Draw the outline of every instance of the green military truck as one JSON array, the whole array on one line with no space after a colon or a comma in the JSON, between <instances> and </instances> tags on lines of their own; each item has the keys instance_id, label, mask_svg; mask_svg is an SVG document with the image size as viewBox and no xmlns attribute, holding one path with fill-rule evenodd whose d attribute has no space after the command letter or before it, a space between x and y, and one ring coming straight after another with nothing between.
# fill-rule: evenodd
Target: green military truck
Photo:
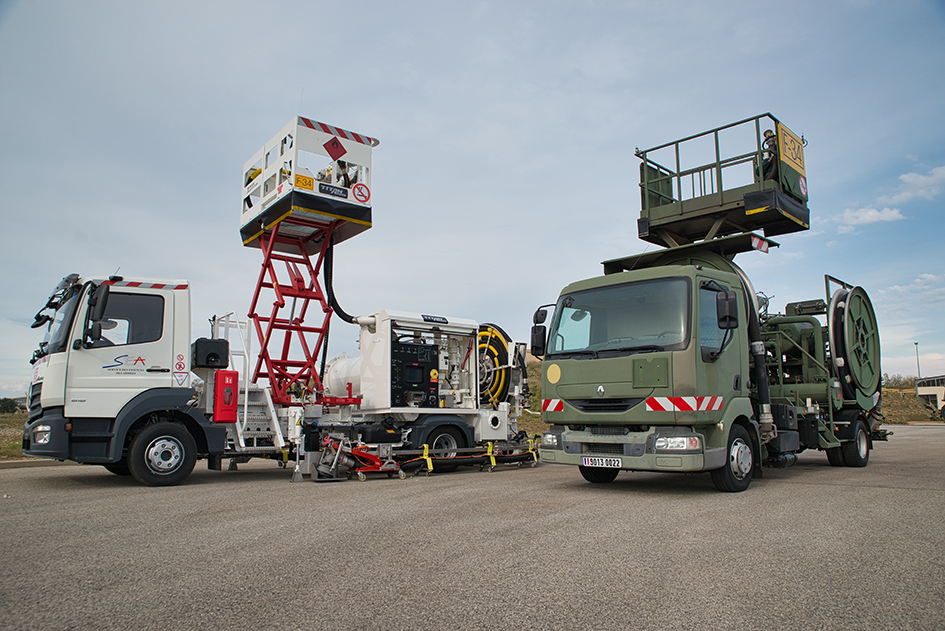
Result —
<instances>
[{"instance_id":1,"label":"green military truck","mask_svg":"<svg viewBox=\"0 0 945 631\"><path fill-rule=\"evenodd\" d=\"M825 451L832 466L866 467L874 440L887 440L887 432L881 429L880 343L875 313L865 290L826 275L825 298L787 304L784 314L769 315L766 296L759 294L733 259L739 253L779 246L770 237L809 229L808 194L803 152L805 142L768 113L643 151L638 150L642 205L638 228L639 237L660 249L604 262L604 275L566 285L555 304L537 309L531 336L532 353L542 358L542 416L551 427L542 436L541 461L577 466L585 479L593 483L611 483L620 471L709 472L718 490L743 492L765 467L793 465L799 453L810 448ZM551 306L555 311L549 327L545 323Z\"/></svg>"}]
</instances>

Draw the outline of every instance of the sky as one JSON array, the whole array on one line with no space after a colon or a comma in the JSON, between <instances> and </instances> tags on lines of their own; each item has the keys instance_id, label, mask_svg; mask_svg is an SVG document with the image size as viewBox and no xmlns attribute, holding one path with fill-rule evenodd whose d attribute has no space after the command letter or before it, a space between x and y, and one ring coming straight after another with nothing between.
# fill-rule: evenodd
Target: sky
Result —
<instances>
[{"instance_id":1,"label":"sky","mask_svg":"<svg viewBox=\"0 0 945 631\"><path fill-rule=\"evenodd\" d=\"M380 139L373 153L373 228L335 248L334 290L345 312L365 315L386 308L495 322L517 340L527 341L534 308L553 301L566 283L601 274L600 262L645 251L635 232L640 206L637 148L645 149L769 111L805 140L811 230L776 238L781 247L736 259L777 312L788 302L824 297L825 273L866 289L875 308L881 337L883 373L945 375L945 0L900 0L662 2L573 0L290 2L0 0L0 217L5 227L0 257L0 396L23 396L29 384L31 355L43 334L28 327L59 279L71 273L189 279L192 289L192 338L208 336L212 314L247 313L262 259L259 250L242 247L239 233L242 164L297 114ZM335 321L328 356L356 353L357 327Z\"/></svg>"}]
</instances>

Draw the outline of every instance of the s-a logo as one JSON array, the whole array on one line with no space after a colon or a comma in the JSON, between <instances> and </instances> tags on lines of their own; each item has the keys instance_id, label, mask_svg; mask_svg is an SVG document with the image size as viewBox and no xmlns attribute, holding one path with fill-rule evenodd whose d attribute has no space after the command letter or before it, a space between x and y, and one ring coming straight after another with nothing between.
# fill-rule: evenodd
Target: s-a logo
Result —
<instances>
[{"instance_id":1,"label":"s-a logo","mask_svg":"<svg viewBox=\"0 0 945 631\"><path fill-rule=\"evenodd\" d=\"M113 364L103 366L102 369L115 368L120 367L124 365L123 359L128 357L127 353L126 355L122 355L118 356L113 359Z\"/></svg>"}]
</instances>

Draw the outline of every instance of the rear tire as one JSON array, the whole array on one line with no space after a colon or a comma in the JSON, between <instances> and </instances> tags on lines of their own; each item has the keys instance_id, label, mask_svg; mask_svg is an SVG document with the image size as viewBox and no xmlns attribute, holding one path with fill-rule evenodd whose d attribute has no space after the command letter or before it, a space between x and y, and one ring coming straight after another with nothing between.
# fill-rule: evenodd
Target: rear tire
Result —
<instances>
[{"instance_id":1,"label":"rear tire","mask_svg":"<svg viewBox=\"0 0 945 631\"><path fill-rule=\"evenodd\" d=\"M579 464L579 469L582 476L589 482L596 484L600 484L609 483L613 481L619 473L620 469L612 468L588 467Z\"/></svg>"},{"instance_id":2,"label":"rear tire","mask_svg":"<svg viewBox=\"0 0 945 631\"><path fill-rule=\"evenodd\" d=\"M113 474L121 476L126 476L131 475L127 462L123 461L121 462L104 465L103 466L106 470Z\"/></svg>"},{"instance_id":3,"label":"rear tire","mask_svg":"<svg viewBox=\"0 0 945 631\"><path fill-rule=\"evenodd\" d=\"M128 453L128 465L131 475L141 483L150 486L169 486L178 484L190 474L196 462L196 445L194 439L183 425L177 423L163 422L144 427L133 439Z\"/></svg>"},{"instance_id":4,"label":"rear tire","mask_svg":"<svg viewBox=\"0 0 945 631\"><path fill-rule=\"evenodd\" d=\"M829 448L825 450L829 464L832 466L845 466L844 456L841 447L836 447L832 448Z\"/></svg>"},{"instance_id":5,"label":"rear tire","mask_svg":"<svg viewBox=\"0 0 945 631\"><path fill-rule=\"evenodd\" d=\"M853 440L842 444L841 447L845 464L850 467L865 467L868 465L870 449L869 436L866 426L862 421L856 421L854 428L854 436Z\"/></svg>"},{"instance_id":6,"label":"rear tire","mask_svg":"<svg viewBox=\"0 0 945 631\"><path fill-rule=\"evenodd\" d=\"M459 429L455 427L444 425L436 428L428 434L426 442L429 446L431 450L448 450L464 448L466 447L465 439ZM433 467L434 471L439 472L451 472L456 470L459 465L455 464L447 464L434 460ZM452 458L459 454L455 451L450 451L440 454L431 454L434 459L439 458Z\"/></svg>"},{"instance_id":7,"label":"rear tire","mask_svg":"<svg viewBox=\"0 0 945 631\"><path fill-rule=\"evenodd\" d=\"M718 490L732 493L745 491L750 486L754 468L754 455L752 451L750 437L745 427L735 424L730 430L727 446L727 456L726 463L722 468L710 471L711 479Z\"/></svg>"}]
</instances>

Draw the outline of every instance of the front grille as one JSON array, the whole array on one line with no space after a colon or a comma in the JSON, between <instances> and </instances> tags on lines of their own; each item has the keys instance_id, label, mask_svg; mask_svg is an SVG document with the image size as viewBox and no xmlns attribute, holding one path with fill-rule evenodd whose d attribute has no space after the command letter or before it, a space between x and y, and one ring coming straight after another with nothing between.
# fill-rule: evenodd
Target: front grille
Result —
<instances>
[{"instance_id":1,"label":"front grille","mask_svg":"<svg viewBox=\"0 0 945 631\"><path fill-rule=\"evenodd\" d=\"M613 454L622 455L624 452L622 444L592 443L586 443L585 446L586 453Z\"/></svg>"},{"instance_id":2,"label":"front grille","mask_svg":"<svg viewBox=\"0 0 945 631\"><path fill-rule=\"evenodd\" d=\"M42 389L42 382L36 382L31 385L29 403L29 416L30 420L34 420L42 415L41 395Z\"/></svg>"},{"instance_id":3,"label":"front grille","mask_svg":"<svg viewBox=\"0 0 945 631\"><path fill-rule=\"evenodd\" d=\"M620 436L625 435L630 432L627 426L588 426L587 429L592 435L603 435Z\"/></svg>"},{"instance_id":4,"label":"front grille","mask_svg":"<svg viewBox=\"0 0 945 631\"><path fill-rule=\"evenodd\" d=\"M637 398L599 399L581 399L567 400L569 404L582 412L587 412L592 413L597 412L620 413L625 412L642 402L644 398Z\"/></svg>"}]
</instances>

